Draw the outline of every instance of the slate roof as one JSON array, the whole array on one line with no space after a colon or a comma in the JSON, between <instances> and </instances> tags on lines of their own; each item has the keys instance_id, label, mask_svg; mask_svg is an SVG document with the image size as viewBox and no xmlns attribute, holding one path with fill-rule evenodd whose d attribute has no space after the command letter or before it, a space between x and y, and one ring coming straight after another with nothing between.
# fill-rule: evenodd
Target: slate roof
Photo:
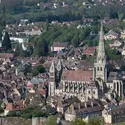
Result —
<instances>
[{"instance_id":1,"label":"slate roof","mask_svg":"<svg viewBox=\"0 0 125 125\"><path fill-rule=\"evenodd\" d=\"M117 72L110 72L108 79L108 82L112 82L114 80L120 80L120 79Z\"/></svg>"},{"instance_id":2,"label":"slate roof","mask_svg":"<svg viewBox=\"0 0 125 125\"><path fill-rule=\"evenodd\" d=\"M39 84L43 82L44 82L44 80L40 78L39 79L37 78L32 78L30 82L33 84Z\"/></svg>"},{"instance_id":3,"label":"slate roof","mask_svg":"<svg viewBox=\"0 0 125 125\"><path fill-rule=\"evenodd\" d=\"M105 36L112 35L116 37L118 37L119 34L111 30L106 34L105 35Z\"/></svg>"},{"instance_id":4,"label":"slate roof","mask_svg":"<svg viewBox=\"0 0 125 125\"><path fill-rule=\"evenodd\" d=\"M85 116L89 114L87 113L90 113L99 112L103 110L103 106L101 102L97 100L89 100L89 101L81 103L76 103L72 104L74 109L75 113L78 115L82 113L84 117L85 114Z\"/></svg>"}]
</instances>

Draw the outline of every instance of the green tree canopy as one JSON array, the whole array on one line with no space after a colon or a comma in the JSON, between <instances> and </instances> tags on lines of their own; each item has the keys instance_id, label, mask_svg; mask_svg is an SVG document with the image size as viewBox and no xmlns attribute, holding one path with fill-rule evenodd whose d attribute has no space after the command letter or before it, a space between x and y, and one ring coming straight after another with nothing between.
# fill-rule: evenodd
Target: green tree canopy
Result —
<instances>
[{"instance_id":1,"label":"green tree canopy","mask_svg":"<svg viewBox=\"0 0 125 125\"><path fill-rule=\"evenodd\" d=\"M72 41L72 45L75 47L78 47L79 43L80 43L79 40L78 34L77 34L73 37Z\"/></svg>"},{"instance_id":2,"label":"green tree canopy","mask_svg":"<svg viewBox=\"0 0 125 125\"><path fill-rule=\"evenodd\" d=\"M41 65L38 66L34 68L33 69L33 73L34 75L38 75L38 73L44 73L45 72L45 68Z\"/></svg>"},{"instance_id":3,"label":"green tree canopy","mask_svg":"<svg viewBox=\"0 0 125 125\"><path fill-rule=\"evenodd\" d=\"M75 119L72 123L72 125L104 125L104 119L101 117L91 117L93 118L89 118L88 122L85 121L81 119Z\"/></svg>"},{"instance_id":4,"label":"green tree canopy","mask_svg":"<svg viewBox=\"0 0 125 125\"><path fill-rule=\"evenodd\" d=\"M56 120L57 119L56 116L49 116L47 120L46 125L57 125Z\"/></svg>"},{"instance_id":5,"label":"green tree canopy","mask_svg":"<svg viewBox=\"0 0 125 125\"><path fill-rule=\"evenodd\" d=\"M15 53L14 51L15 56L20 56L22 51L22 45L19 43L18 42L16 46Z\"/></svg>"},{"instance_id":6,"label":"green tree canopy","mask_svg":"<svg viewBox=\"0 0 125 125\"><path fill-rule=\"evenodd\" d=\"M8 32L5 32L4 38L2 42L2 47L4 51L6 51L10 49L11 49L11 43Z\"/></svg>"},{"instance_id":7,"label":"green tree canopy","mask_svg":"<svg viewBox=\"0 0 125 125\"><path fill-rule=\"evenodd\" d=\"M41 56L46 56L48 54L48 50L49 50L48 48L48 44L46 40L44 39L39 39L36 44L35 49L35 54L40 57Z\"/></svg>"},{"instance_id":8,"label":"green tree canopy","mask_svg":"<svg viewBox=\"0 0 125 125\"><path fill-rule=\"evenodd\" d=\"M72 121L72 125L87 125L87 123L82 120L75 119L77 120Z\"/></svg>"}]
</instances>

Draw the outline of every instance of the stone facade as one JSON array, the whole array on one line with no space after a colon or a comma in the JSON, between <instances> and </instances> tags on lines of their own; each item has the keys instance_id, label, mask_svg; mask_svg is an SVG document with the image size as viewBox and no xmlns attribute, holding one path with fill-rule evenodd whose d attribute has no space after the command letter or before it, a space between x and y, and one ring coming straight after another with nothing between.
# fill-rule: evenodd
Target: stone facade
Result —
<instances>
[{"instance_id":1,"label":"stone facade","mask_svg":"<svg viewBox=\"0 0 125 125\"><path fill-rule=\"evenodd\" d=\"M65 119L68 121L72 121L76 119L77 118L84 119L82 120L87 120L92 117L96 116L100 117L102 115L103 105L102 107L100 103L97 102L99 101L93 100L89 100L89 101L82 103L75 103L69 106L65 113Z\"/></svg>"},{"instance_id":2,"label":"stone facade","mask_svg":"<svg viewBox=\"0 0 125 125\"><path fill-rule=\"evenodd\" d=\"M110 124L116 124L121 122L125 122L125 104L122 104L122 105L114 107L112 107L108 109L104 109L102 112L102 116L104 117L105 123Z\"/></svg>"},{"instance_id":3,"label":"stone facade","mask_svg":"<svg viewBox=\"0 0 125 125\"><path fill-rule=\"evenodd\" d=\"M100 32L99 43L96 61L94 64L93 71L75 70L65 70L61 69L63 68L61 61L59 60L57 64L57 66L56 68L53 60L50 69L50 73L49 92L49 96L62 95L68 97L78 97L82 102L95 98L95 99L102 98L105 96L109 99L117 98L122 99L124 91L123 90L123 82L122 80L116 72L109 72L108 69L108 63L106 59L105 49L104 44L104 37L103 26L101 23L101 28Z\"/></svg>"}]
</instances>

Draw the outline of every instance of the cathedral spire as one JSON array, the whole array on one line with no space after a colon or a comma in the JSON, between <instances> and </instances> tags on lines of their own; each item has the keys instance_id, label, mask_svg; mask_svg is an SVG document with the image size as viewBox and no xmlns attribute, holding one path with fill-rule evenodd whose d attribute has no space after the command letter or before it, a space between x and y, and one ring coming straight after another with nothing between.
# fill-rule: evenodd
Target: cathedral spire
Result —
<instances>
[{"instance_id":1,"label":"cathedral spire","mask_svg":"<svg viewBox=\"0 0 125 125\"><path fill-rule=\"evenodd\" d=\"M103 28L103 24L101 21L101 27L99 35L100 35L99 38L99 44L98 48L97 57L96 63L94 63L94 77L95 79L100 78L104 81L106 82L107 80L107 68L106 57L104 43L104 35Z\"/></svg>"},{"instance_id":2,"label":"cathedral spire","mask_svg":"<svg viewBox=\"0 0 125 125\"><path fill-rule=\"evenodd\" d=\"M62 63L60 59L59 58L57 65L57 71L61 71L62 69Z\"/></svg>"},{"instance_id":3,"label":"cathedral spire","mask_svg":"<svg viewBox=\"0 0 125 125\"><path fill-rule=\"evenodd\" d=\"M55 80L55 69L54 60L52 60L52 61L49 72L49 96L54 96L55 94L55 87L56 89Z\"/></svg>"},{"instance_id":4,"label":"cathedral spire","mask_svg":"<svg viewBox=\"0 0 125 125\"><path fill-rule=\"evenodd\" d=\"M101 63L106 62L105 50L104 43L104 35L103 28L103 24L101 21L101 27L99 35L99 43L97 57L97 62L99 63L100 62Z\"/></svg>"},{"instance_id":5,"label":"cathedral spire","mask_svg":"<svg viewBox=\"0 0 125 125\"><path fill-rule=\"evenodd\" d=\"M55 72L55 68L54 61L53 59L50 67L50 72Z\"/></svg>"}]
</instances>

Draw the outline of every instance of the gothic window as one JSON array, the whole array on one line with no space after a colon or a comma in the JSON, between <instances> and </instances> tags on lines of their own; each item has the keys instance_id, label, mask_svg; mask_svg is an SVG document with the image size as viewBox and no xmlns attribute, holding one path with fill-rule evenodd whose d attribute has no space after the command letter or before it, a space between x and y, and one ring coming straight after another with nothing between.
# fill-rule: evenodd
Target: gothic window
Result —
<instances>
[{"instance_id":1,"label":"gothic window","mask_svg":"<svg viewBox=\"0 0 125 125\"><path fill-rule=\"evenodd\" d=\"M116 83L114 83L114 89L116 89Z\"/></svg>"},{"instance_id":2,"label":"gothic window","mask_svg":"<svg viewBox=\"0 0 125 125\"><path fill-rule=\"evenodd\" d=\"M72 89L73 85L72 81L70 84L70 89Z\"/></svg>"},{"instance_id":3,"label":"gothic window","mask_svg":"<svg viewBox=\"0 0 125 125\"><path fill-rule=\"evenodd\" d=\"M65 86L68 87L68 82L67 83L66 81Z\"/></svg>"},{"instance_id":4,"label":"gothic window","mask_svg":"<svg viewBox=\"0 0 125 125\"><path fill-rule=\"evenodd\" d=\"M97 71L99 71L99 67L97 67Z\"/></svg>"},{"instance_id":5,"label":"gothic window","mask_svg":"<svg viewBox=\"0 0 125 125\"><path fill-rule=\"evenodd\" d=\"M102 67L100 67L100 71L102 71Z\"/></svg>"},{"instance_id":6,"label":"gothic window","mask_svg":"<svg viewBox=\"0 0 125 125\"><path fill-rule=\"evenodd\" d=\"M95 94L95 91L93 91L93 94Z\"/></svg>"},{"instance_id":7,"label":"gothic window","mask_svg":"<svg viewBox=\"0 0 125 125\"><path fill-rule=\"evenodd\" d=\"M79 90L81 93L82 89L82 84L79 84Z\"/></svg>"},{"instance_id":8,"label":"gothic window","mask_svg":"<svg viewBox=\"0 0 125 125\"><path fill-rule=\"evenodd\" d=\"M117 93L119 90L119 82L117 82Z\"/></svg>"},{"instance_id":9,"label":"gothic window","mask_svg":"<svg viewBox=\"0 0 125 125\"><path fill-rule=\"evenodd\" d=\"M77 88L77 83L75 83L75 88Z\"/></svg>"},{"instance_id":10,"label":"gothic window","mask_svg":"<svg viewBox=\"0 0 125 125\"><path fill-rule=\"evenodd\" d=\"M83 87L83 92L85 92L85 87Z\"/></svg>"},{"instance_id":11,"label":"gothic window","mask_svg":"<svg viewBox=\"0 0 125 125\"><path fill-rule=\"evenodd\" d=\"M90 90L88 92L90 95Z\"/></svg>"},{"instance_id":12,"label":"gothic window","mask_svg":"<svg viewBox=\"0 0 125 125\"><path fill-rule=\"evenodd\" d=\"M88 97L88 100L90 100L90 97Z\"/></svg>"}]
</instances>

